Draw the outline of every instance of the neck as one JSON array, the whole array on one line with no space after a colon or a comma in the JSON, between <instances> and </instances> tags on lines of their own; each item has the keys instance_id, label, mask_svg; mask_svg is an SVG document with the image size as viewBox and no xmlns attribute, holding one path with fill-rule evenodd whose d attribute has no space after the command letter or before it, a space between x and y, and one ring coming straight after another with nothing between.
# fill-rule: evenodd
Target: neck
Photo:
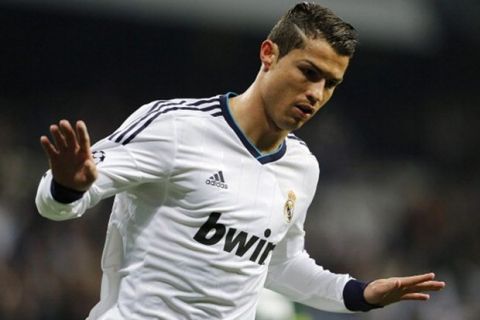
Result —
<instances>
[{"instance_id":1,"label":"neck","mask_svg":"<svg viewBox=\"0 0 480 320\"><path fill-rule=\"evenodd\" d=\"M243 93L230 99L229 103L231 108L230 109L233 117L242 131L255 146L262 152L267 153L272 152L278 149L288 134L289 132L278 128L270 119L267 114L264 106L264 102L262 98L255 89L255 82Z\"/></svg>"}]
</instances>

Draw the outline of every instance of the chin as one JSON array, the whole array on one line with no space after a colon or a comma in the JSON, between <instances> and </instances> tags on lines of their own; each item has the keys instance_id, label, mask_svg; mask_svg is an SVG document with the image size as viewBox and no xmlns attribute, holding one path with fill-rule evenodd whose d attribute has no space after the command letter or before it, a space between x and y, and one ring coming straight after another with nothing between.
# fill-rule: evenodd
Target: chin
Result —
<instances>
[{"instance_id":1,"label":"chin","mask_svg":"<svg viewBox=\"0 0 480 320\"><path fill-rule=\"evenodd\" d=\"M279 120L273 122L278 131L286 131L291 132L300 128L307 122L301 119L298 119L294 117L288 117L283 119L277 119Z\"/></svg>"},{"instance_id":2,"label":"chin","mask_svg":"<svg viewBox=\"0 0 480 320\"><path fill-rule=\"evenodd\" d=\"M297 121L299 122L294 122L286 124L283 125L281 129L285 131L287 131L291 132L296 130L302 127L305 124L302 122Z\"/></svg>"}]
</instances>

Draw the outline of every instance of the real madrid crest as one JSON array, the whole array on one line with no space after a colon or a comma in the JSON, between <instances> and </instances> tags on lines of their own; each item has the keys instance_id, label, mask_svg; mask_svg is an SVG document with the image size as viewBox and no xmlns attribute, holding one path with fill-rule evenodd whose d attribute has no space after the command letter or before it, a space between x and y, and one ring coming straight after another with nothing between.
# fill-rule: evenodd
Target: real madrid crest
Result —
<instances>
[{"instance_id":1,"label":"real madrid crest","mask_svg":"<svg viewBox=\"0 0 480 320\"><path fill-rule=\"evenodd\" d=\"M287 223L291 223L293 217L295 205L296 197L295 193L293 191L289 191L288 194L288 198L284 206L284 216L286 220Z\"/></svg>"}]
</instances>

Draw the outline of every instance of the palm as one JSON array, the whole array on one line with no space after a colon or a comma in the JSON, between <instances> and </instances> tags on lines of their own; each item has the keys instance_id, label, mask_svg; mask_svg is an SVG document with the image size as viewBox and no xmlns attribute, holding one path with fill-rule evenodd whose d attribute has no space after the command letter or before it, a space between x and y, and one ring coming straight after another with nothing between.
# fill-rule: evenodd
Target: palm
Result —
<instances>
[{"instance_id":1,"label":"palm","mask_svg":"<svg viewBox=\"0 0 480 320\"><path fill-rule=\"evenodd\" d=\"M97 176L96 166L94 164L90 149L90 141L87 129L85 125L82 121L77 122L75 131L67 120L62 120L59 124L50 126L50 131L53 138L53 143L45 136L41 136L41 143L47 155L52 172L53 177L57 183L69 188L80 191L84 191L88 189L95 180Z\"/></svg>"}]
</instances>

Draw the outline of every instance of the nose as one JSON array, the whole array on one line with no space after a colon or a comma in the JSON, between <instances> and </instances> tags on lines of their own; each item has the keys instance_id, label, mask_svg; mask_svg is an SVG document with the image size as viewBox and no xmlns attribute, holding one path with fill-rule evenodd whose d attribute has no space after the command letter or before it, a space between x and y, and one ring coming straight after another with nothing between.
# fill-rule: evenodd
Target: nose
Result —
<instances>
[{"instance_id":1,"label":"nose","mask_svg":"<svg viewBox=\"0 0 480 320\"><path fill-rule=\"evenodd\" d=\"M307 93L307 98L312 105L314 105L318 102L322 101L324 96L325 84L325 79L321 79L320 81L312 83Z\"/></svg>"}]
</instances>

